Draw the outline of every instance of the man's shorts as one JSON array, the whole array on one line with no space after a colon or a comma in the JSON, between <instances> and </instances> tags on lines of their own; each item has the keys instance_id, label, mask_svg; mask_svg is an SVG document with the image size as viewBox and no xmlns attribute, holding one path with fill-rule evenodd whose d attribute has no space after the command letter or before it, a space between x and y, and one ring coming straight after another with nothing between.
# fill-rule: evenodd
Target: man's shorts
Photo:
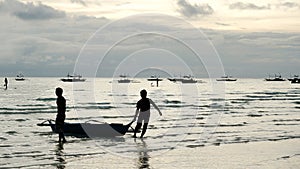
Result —
<instances>
[{"instance_id":1,"label":"man's shorts","mask_svg":"<svg viewBox=\"0 0 300 169\"><path fill-rule=\"evenodd\" d=\"M144 123L148 123L150 118L150 110L146 110L148 111L140 112L139 114L137 122L140 123L142 123L144 120Z\"/></svg>"}]
</instances>

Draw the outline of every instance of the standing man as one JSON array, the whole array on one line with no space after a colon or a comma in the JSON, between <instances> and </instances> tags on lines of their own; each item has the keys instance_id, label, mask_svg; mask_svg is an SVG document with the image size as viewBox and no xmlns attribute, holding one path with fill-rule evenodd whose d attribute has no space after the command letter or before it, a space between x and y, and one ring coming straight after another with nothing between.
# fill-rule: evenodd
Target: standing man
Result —
<instances>
[{"instance_id":1,"label":"standing man","mask_svg":"<svg viewBox=\"0 0 300 169\"><path fill-rule=\"evenodd\" d=\"M135 128L133 137L136 138L136 134L139 129L141 128L142 124L143 121L144 123L142 131L140 138L144 138L143 137L146 132L148 124L150 117L150 105L151 103L158 112L159 112L160 116L162 116L162 114L158 107L157 106L151 99L147 98L147 91L144 89L140 91L140 94L141 98L137 103L136 107L137 107L135 115L134 120L135 121L138 115L138 119L137 124Z\"/></svg>"},{"instance_id":2,"label":"standing man","mask_svg":"<svg viewBox=\"0 0 300 169\"><path fill-rule=\"evenodd\" d=\"M5 86L5 90L7 90L8 86L8 80L5 76L4 83L5 83L4 86Z\"/></svg>"},{"instance_id":3,"label":"standing man","mask_svg":"<svg viewBox=\"0 0 300 169\"><path fill-rule=\"evenodd\" d=\"M56 100L57 108L56 125L56 132L60 133L59 134L59 139L58 143L59 142L63 141L61 142L65 143L66 141L63 131L65 117L66 117L65 113L66 109L66 101L64 97L62 96L63 92L63 89L61 88L56 88L56 90L55 92L57 96L57 102Z\"/></svg>"}]
</instances>

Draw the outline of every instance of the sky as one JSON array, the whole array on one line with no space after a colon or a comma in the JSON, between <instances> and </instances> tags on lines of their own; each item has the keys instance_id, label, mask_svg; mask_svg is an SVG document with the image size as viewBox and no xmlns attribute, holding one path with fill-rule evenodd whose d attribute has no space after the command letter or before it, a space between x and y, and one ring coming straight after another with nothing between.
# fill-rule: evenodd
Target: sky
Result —
<instances>
[{"instance_id":1,"label":"sky","mask_svg":"<svg viewBox=\"0 0 300 169\"><path fill-rule=\"evenodd\" d=\"M221 73L239 77L259 78L278 73L287 77L294 74L300 74L300 0L225 0L219 1L201 0L130 0L122 1L100 0L0 0L0 37L2 41L0 48L0 76L16 76L20 71L26 76L52 76L61 77L69 73L75 72L88 76L115 76L119 74L139 75L146 70L157 70L172 75L192 74L197 77L204 77Z\"/></svg>"}]
</instances>

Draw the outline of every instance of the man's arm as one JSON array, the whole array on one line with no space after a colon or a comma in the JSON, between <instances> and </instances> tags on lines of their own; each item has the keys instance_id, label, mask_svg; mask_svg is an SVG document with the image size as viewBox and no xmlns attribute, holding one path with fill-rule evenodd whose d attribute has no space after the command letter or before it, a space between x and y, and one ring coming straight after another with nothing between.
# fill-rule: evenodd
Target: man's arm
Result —
<instances>
[{"instance_id":1,"label":"man's arm","mask_svg":"<svg viewBox=\"0 0 300 169\"><path fill-rule=\"evenodd\" d=\"M137 116L139 112L139 109L137 107L133 121L136 121Z\"/></svg>"},{"instance_id":2,"label":"man's arm","mask_svg":"<svg viewBox=\"0 0 300 169\"><path fill-rule=\"evenodd\" d=\"M160 110L156 104L150 99L149 100L150 102L157 111L159 112L160 116L162 116L162 114Z\"/></svg>"}]
</instances>

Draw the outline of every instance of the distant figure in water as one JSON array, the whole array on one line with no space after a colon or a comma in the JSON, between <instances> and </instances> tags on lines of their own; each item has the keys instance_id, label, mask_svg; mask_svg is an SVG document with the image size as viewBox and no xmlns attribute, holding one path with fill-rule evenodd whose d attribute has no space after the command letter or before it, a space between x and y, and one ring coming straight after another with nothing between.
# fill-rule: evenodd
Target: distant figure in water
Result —
<instances>
[{"instance_id":1,"label":"distant figure in water","mask_svg":"<svg viewBox=\"0 0 300 169\"><path fill-rule=\"evenodd\" d=\"M135 121L138 115L138 117L137 124L135 128L133 137L136 138L136 135L137 131L141 128L142 124L143 121L144 123L142 131L140 138L144 138L143 137L146 132L148 124L150 117L150 105L151 103L158 112L159 112L160 116L162 116L162 114L158 107L157 106L151 99L147 98L147 91L145 90L141 90L140 93L141 98L137 103L136 107L137 107L135 115L134 120Z\"/></svg>"},{"instance_id":2,"label":"distant figure in water","mask_svg":"<svg viewBox=\"0 0 300 169\"><path fill-rule=\"evenodd\" d=\"M4 80L5 85L4 83L5 89L6 91L8 87L8 79L6 77Z\"/></svg>"},{"instance_id":3,"label":"distant figure in water","mask_svg":"<svg viewBox=\"0 0 300 169\"><path fill-rule=\"evenodd\" d=\"M65 143L66 141L63 131L64 123L65 120L66 102L65 98L62 96L63 92L63 89L57 87L55 92L57 96L57 102L56 100L57 108L56 125L56 130L59 134L59 139L58 143L59 142L63 141L61 142Z\"/></svg>"}]
</instances>

